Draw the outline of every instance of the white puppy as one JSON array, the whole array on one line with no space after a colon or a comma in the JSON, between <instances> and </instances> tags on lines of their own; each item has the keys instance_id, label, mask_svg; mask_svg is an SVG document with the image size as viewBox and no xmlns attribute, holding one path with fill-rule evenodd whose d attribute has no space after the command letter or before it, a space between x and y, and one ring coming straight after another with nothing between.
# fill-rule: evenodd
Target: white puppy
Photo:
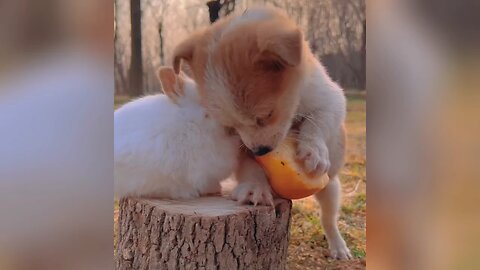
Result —
<instances>
[{"instance_id":1,"label":"white puppy","mask_svg":"<svg viewBox=\"0 0 480 270\"><path fill-rule=\"evenodd\" d=\"M177 75L169 68L160 68L159 77L166 95L154 95L143 97L128 103L117 110L114 115L115 189L116 197L133 196L149 196L175 199L180 198L184 199L197 197L201 195L220 192L220 182L231 175L237 164L240 139L221 126L209 116L199 102L195 83L183 74Z\"/></svg>"}]
</instances>

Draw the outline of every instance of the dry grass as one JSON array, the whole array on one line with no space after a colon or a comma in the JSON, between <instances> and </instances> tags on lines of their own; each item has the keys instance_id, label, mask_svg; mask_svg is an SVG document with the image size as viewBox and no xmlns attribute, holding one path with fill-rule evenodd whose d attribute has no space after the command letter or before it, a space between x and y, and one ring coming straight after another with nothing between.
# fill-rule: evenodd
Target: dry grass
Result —
<instances>
[{"instance_id":1,"label":"dry grass","mask_svg":"<svg viewBox=\"0 0 480 270\"><path fill-rule=\"evenodd\" d=\"M347 93L348 101L348 113L346 122L348 141L346 160L346 164L341 174L341 180L345 196L342 203L342 211L339 224L342 233L355 259L348 261L329 260L327 244L320 222L320 214L318 206L314 198L310 197L300 200L294 201L289 251L288 265L290 270L323 269L366 269L366 259L366 102L364 93ZM114 207L115 215L114 236L117 234L118 203ZM116 107L129 99L124 97L115 98ZM116 236L114 242L116 247Z\"/></svg>"}]
</instances>

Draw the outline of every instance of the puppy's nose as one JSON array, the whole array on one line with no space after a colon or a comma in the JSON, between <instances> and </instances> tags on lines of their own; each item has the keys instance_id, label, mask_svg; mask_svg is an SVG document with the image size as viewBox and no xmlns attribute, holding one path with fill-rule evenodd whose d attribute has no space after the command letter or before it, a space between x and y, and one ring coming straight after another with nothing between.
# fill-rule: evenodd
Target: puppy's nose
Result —
<instances>
[{"instance_id":1,"label":"puppy's nose","mask_svg":"<svg viewBox=\"0 0 480 270\"><path fill-rule=\"evenodd\" d=\"M260 156L264 155L272 151L272 148L268 146L263 146L263 145L258 147L253 151L255 156Z\"/></svg>"}]
</instances>

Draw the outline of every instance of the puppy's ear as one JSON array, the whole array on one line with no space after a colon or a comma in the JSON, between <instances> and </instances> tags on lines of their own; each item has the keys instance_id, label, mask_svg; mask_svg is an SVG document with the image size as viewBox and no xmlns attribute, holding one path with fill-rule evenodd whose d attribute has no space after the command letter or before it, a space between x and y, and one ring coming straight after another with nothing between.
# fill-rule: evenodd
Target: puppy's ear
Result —
<instances>
[{"instance_id":1,"label":"puppy's ear","mask_svg":"<svg viewBox=\"0 0 480 270\"><path fill-rule=\"evenodd\" d=\"M183 41L175 47L173 54L173 67L176 74L179 74L181 65L181 60L183 59L187 61L188 62L192 60L196 44L197 43L199 39L200 33L195 33L185 40Z\"/></svg>"},{"instance_id":2,"label":"puppy's ear","mask_svg":"<svg viewBox=\"0 0 480 270\"><path fill-rule=\"evenodd\" d=\"M158 77L161 83L164 94L173 102L177 104L179 98L184 95L183 89L184 83L183 76L177 76L173 68L167 67L161 67L158 71Z\"/></svg>"},{"instance_id":3,"label":"puppy's ear","mask_svg":"<svg viewBox=\"0 0 480 270\"><path fill-rule=\"evenodd\" d=\"M261 25L257 31L257 42L260 52L255 61L269 69L280 70L288 66L292 67L296 66L301 62L303 42L302 32L295 26L287 24L283 25L278 22L274 22L262 25Z\"/></svg>"}]
</instances>

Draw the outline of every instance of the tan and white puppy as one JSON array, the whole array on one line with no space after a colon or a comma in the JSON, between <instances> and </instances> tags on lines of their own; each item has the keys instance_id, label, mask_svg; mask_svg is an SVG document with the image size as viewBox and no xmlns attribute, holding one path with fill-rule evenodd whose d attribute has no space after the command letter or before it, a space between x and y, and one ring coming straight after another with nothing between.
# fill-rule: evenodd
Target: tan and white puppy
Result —
<instances>
[{"instance_id":1,"label":"tan and white puppy","mask_svg":"<svg viewBox=\"0 0 480 270\"><path fill-rule=\"evenodd\" d=\"M231 127L237 131L246 147L256 155L263 155L275 148L286 136L293 136L297 141L297 156L303 163L307 171L321 174L327 172L331 179L329 185L316 195L322 210L322 221L333 257L342 258L351 258L350 253L338 230L337 223L340 200L340 187L338 173L343 164L344 152L344 136L343 124L346 112L346 103L342 89L330 79L324 68L313 55L299 28L281 11L271 8L255 8L238 15L228 17L218 21L208 28L195 33L177 46L174 52L174 69L179 73L181 60L185 60L191 68L194 78L198 85L202 103L212 116L224 126ZM272 193L264 172L250 156L244 155L241 159L235 176L239 184L233 194L234 199L242 202L265 203L271 201Z\"/></svg>"}]
</instances>

